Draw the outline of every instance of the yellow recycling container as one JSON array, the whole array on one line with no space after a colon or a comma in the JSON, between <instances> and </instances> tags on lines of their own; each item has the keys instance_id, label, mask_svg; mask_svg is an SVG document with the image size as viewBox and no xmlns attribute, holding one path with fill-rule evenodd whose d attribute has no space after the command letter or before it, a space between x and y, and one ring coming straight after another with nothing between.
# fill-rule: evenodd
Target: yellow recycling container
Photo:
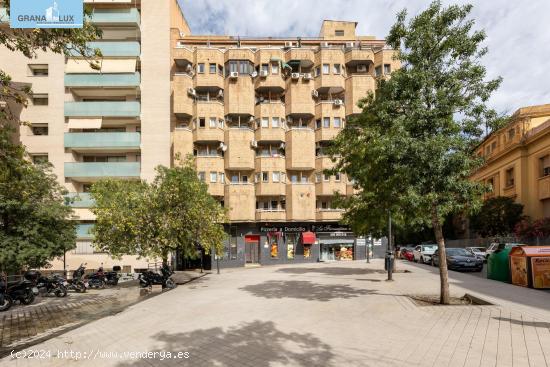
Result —
<instances>
[{"instance_id":1,"label":"yellow recycling container","mask_svg":"<svg viewBox=\"0 0 550 367\"><path fill-rule=\"evenodd\" d=\"M510 261L510 268L512 284L539 289L550 289L550 246L520 246L512 248L509 255Z\"/></svg>"}]
</instances>

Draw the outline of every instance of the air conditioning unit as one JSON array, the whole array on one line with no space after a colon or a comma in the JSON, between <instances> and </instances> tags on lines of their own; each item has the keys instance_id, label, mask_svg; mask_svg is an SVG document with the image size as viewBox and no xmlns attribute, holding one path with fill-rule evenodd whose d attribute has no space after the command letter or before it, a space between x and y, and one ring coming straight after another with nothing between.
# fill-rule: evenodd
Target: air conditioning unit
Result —
<instances>
[{"instance_id":1,"label":"air conditioning unit","mask_svg":"<svg viewBox=\"0 0 550 367\"><path fill-rule=\"evenodd\" d=\"M190 87L187 91L190 96L196 96L196 92L194 88Z\"/></svg>"},{"instance_id":2,"label":"air conditioning unit","mask_svg":"<svg viewBox=\"0 0 550 367\"><path fill-rule=\"evenodd\" d=\"M250 116L249 121L250 122L254 122L254 116Z\"/></svg>"},{"instance_id":3,"label":"air conditioning unit","mask_svg":"<svg viewBox=\"0 0 550 367\"><path fill-rule=\"evenodd\" d=\"M261 76L259 77L267 77L268 75L268 71L266 70L261 70L259 75Z\"/></svg>"},{"instance_id":4,"label":"air conditioning unit","mask_svg":"<svg viewBox=\"0 0 550 367\"><path fill-rule=\"evenodd\" d=\"M293 119L290 115L287 119L288 124L289 123L292 123L293 121Z\"/></svg>"},{"instance_id":5,"label":"air conditioning unit","mask_svg":"<svg viewBox=\"0 0 550 367\"><path fill-rule=\"evenodd\" d=\"M347 47L345 48L352 48L356 45L355 44L354 42L346 42L345 46Z\"/></svg>"},{"instance_id":6,"label":"air conditioning unit","mask_svg":"<svg viewBox=\"0 0 550 367\"><path fill-rule=\"evenodd\" d=\"M293 42L289 41L285 41L285 48L290 48L294 46Z\"/></svg>"},{"instance_id":7,"label":"air conditioning unit","mask_svg":"<svg viewBox=\"0 0 550 367\"><path fill-rule=\"evenodd\" d=\"M295 79L293 80L299 79L300 75L300 73L291 73L291 79Z\"/></svg>"},{"instance_id":8,"label":"air conditioning unit","mask_svg":"<svg viewBox=\"0 0 550 367\"><path fill-rule=\"evenodd\" d=\"M222 89L220 89L218 93L218 97L223 98L224 94Z\"/></svg>"},{"instance_id":9,"label":"air conditioning unit","mask_svg":"<svg viewBox=\"0 0 550 367\"><path fill-rule=\"evenodd\" d=\"M187 72L191 72L192 70L192 66L191 64L187 64L186 69Z\"/></svg>"},{"instance_id":10,"label":"air conditioning unit","mask_svg":"<svg viewBox=\"0 0 550 367\"><path fill-rule=\"evenodd\" d=\"M225 152L227 150L227 146L223 143L225 142L220 142L218 149L219 149Z\"/></svg>"},{"instance_id":11,"label":"air conditioning unit","mask_svg":"<svg viewBox=\"0 0 550 367\"><path fill-rule=\"evenodd\" d=\"M252 140L250 144L252 148L257 148L258 146L258 142L256 140Z\"/></svg>"},{"instance_id":12,"label":"air conditioning unit","mask_svg":"<svg viewBox=\"0 0 550 367\"><path fill-rule=\"evenodd\" d=\"M365 64L361 64L357 65L357 71L360 72L367 72L368 70L367 65Z\"/></svg>"},{"instance_id":13,"label":"air conditioning unit","mask_svg":"<svg viewBox=\"0 0 550 367\"><path fill-rule=\"evenodd\" d=\"M311 80L313 78L311 73L304 73L303 75L303 79L306 80Z\"/></svg>"},{"instance_id":14,"label":"air conditioning unit","mask_svg":"<svg viewBox=\"0 0 550 367\"><path fill-rule=\"evenodd\" d=\"M260 96L259 98L259 102L262 103L265 101L265 97L264 96Z\"/></svg>"},{"instance_id":15,"label":"air conditioning unit","mask_svg":"<svg viewBox=\"0 0 550 367\"><path fill-rule=\"evenodd\" d=\"M232 79L238 78L239 74L238 72L230 72L229 78L230 77Z\"/></svg>"},{"instance_id":16,"label":"air conditioning unit","mask_svg":"<svg viewBox=\"0 0 550 367\"><path fill-rule=\"evenodd\" d=\"M335 103L333 104L337 106L341 106L345 103L342 102L344 101L340 99L335 99L333 103Z\"/></svg>"},{"instance_id":17,"label":"air conditioning unit","mask_svg":"<svg viewBox=\"0 0 550 367\"><path fill-rule=\"evenodd\" d=\"M176 47L184 47L185 45L186 44L182 41L178 41L176 45Z\"/></svg>"},{"instance_id":18,"label":"air conditioning unit","mask_svg":"<svg viewBox=\"0 0 550 367\"><path fill-rule=\"evenodd\" d=\"M312 91L311 93L314 98L316 98L320 95L319 94L317 90L312 90Z\"/></svg>"},{"instance_id":19,"label":"air conditioning unit","mask_svg":"<svg viewBox=\"0 0 550 367\"><path fill-rule=\"evenodd\" d=\"M329 43L327 42L321 42L320 46L323 48L327 48L329 47Z\"/></svg>"},{"instance_id":20,"label":"air conditioning unit","mask_svg":"<svg viewBox=\"0 0 550 367\"><path fill-rule=\"evenodd\" d=\"M7 102L5 101L0 101L0 109L2 109L6 108L7 104Z\"/></svg>"},{"instance_id":21,"label":"air conditioning unit","mask_svg":"<svg viewBox=\"0 0 550 367\"><path fill-rule=\"evenodd\" d=\"M258 75L257 71L254 71L250 74L252 78L254 78L258 76Z\"/></svg>"},{"instance_id":22,"label":"air conditioning unit","mask_svg":"<svg viewBox=\"0 0 550 367\"><path fill-rule=\"evenodd\" d=\"M286 145L284 142L281 142L279 149L280 148L281 149L285 149Z\"/></svg>"}]
</instances>

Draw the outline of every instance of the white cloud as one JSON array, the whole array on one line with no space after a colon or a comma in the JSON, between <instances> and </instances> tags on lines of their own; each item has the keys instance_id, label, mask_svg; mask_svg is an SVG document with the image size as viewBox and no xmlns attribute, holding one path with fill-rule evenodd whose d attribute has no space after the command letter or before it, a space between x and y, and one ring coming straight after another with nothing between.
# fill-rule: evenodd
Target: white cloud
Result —
<instances>
[{"instance_id":1,"label":"white cloud","mask_svg":"<svg viewBox=\"0 0 550 367\"><path fill-rule=\"evenodd\" d=\"M357 31L358 35L373 35L381 39L386 36L395 19L395 13L406 7L412 16L428 6L431 1L421 0L277 0L179 0L194 34L224 34L244 37L251 36L308 36L313 37L317 36L323 19L330 19L358 21ZM546 69L550 63L550 28L548 28L548 16L550 12L550 0L471 0L474 7L472 14L478 29L483 28L487 34L487 44L489 52L485 59L489 77L503 76L503 83L491 100L491 105L501 112L512 112L519 107L537 104L550 103L550 71ZM452 1L444 0L446 4L468 2L464 0Z\"/></svg>"}]
</instances>

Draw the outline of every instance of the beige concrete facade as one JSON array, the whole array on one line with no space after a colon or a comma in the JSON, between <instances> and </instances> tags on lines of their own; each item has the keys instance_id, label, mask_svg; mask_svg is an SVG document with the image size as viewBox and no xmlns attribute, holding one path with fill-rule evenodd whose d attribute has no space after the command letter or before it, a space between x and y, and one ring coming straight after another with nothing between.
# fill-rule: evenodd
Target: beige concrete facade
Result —
<instances>
[{"instance_id":1,"label":"beige concrete facade","mask_svg":"<svg viewBox=\"0 0 550 367\"><path fill-rule=\"evenodd\" d=\"M506 126L490 135L477 147L475 154L486 159L486 164L472 176L473 180L484 182L492 187L492 191L484 197L507 196L524 205L524 214L534 219L550 217L550 105L544 105L521 108L514 113L510 123Z\"/></svg>"},{"instance_id":2,"label":"beige concrete facade","mask_svg":"<svg viewBox=\"0 0 550 367\"><path fill-rule=\"evenodd\" d=\"M354 191L352 185L344 175L330 176L323 172L335 166L327 156L327 146L344 127L346 119L362 111L356 104L376 89L376 78L385 76L400 66L392 57L394 52L386 48L384 41L370 36L359 36L355 34L356 22L323 21L319 38L240 38L228 36L204 36L187 34L173 41L172 86L175 118L181 127L174 130L174 151L181 154L193 147L200 178L208 183L210 190L228 210L231 222L338 222L342 212L331 207L335 192L351 195ZM224 159L224 170L218 165L210 169L201 153L216 156L217 163ZM193 130L192 136L182 129L187 127ZM220 183L219 178L223 171L224 182Z\"/></svg>"}]
</instances>

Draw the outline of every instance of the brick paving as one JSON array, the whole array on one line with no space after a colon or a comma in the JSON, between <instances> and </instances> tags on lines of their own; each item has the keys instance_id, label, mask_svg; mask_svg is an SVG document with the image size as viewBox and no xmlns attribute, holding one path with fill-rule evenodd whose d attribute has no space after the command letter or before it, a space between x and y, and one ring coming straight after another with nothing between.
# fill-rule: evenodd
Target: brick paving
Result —
<instances>
[{"instance_id":1,"label":"brick paving","mask_svg":"<svg viewBox=\"0 0 550 367\"><path fill-rule=\"evenodd\" d=\"M550 366L550 294L483 279L469 274L450 273L451 292L456 298L468 293L492 302L492 306L419 306L406 295L436 295L439 287L437 270L423 265L399 263L400 268L412 272L395 274L393 283L384 281L385 275L377 271L383 265L379 260L368 265L363 262L330 263L223 270L221 275L212 274L169 292L137 304L116 315L95 321L34 346L32 350L80 352L80 358L15 359L8 357L0 361L1 366L57 366L66 365L134 367L141 366L435 366ZM143 358L120 354L130 352L189 352L189 359L173 358L161 360L159 355Z\"/></svg>"}]
</instances>

